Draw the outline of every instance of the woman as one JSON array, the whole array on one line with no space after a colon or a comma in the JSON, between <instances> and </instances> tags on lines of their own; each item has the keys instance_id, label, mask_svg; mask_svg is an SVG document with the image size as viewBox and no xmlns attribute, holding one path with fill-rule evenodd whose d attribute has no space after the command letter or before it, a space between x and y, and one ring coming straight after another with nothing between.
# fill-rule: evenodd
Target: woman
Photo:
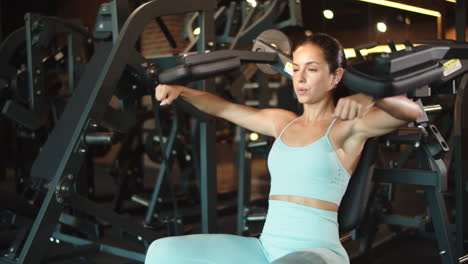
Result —
<instances>
[{"instance_id":1,"label":"woman","mask_svg":"<svg viewBox=\"0 0 468 264\"><path fill-rule=\"evenodd\" d=\"M409 122L417 119L422 113L420 107L405 96L397 96L380 99L376 99L363 94L357 94L334 100L336 89L343 75L345 60L342 47L337 40L327 34L315 34L298 44L293 54L293 86L299 102L303 105L303 114L298 117L295 113L280 109L258 109L228 102L212 94L180 86L160 85L156 88L156 97L163 104L169 104L175 99L180 96L202 111L227 120L253 131L276 138L268 158L268 165L272 179L269 200L268 214L260 239L222 234L206 234L164 238L153 242L148 251L145 263L288 263L287 254L301 250L312 263L349 263L349 259L339 240L337 213L341 199L344 194L350 177L356 168L364 145L368 138L386 134Z\"/></svg>"}]
</instances>

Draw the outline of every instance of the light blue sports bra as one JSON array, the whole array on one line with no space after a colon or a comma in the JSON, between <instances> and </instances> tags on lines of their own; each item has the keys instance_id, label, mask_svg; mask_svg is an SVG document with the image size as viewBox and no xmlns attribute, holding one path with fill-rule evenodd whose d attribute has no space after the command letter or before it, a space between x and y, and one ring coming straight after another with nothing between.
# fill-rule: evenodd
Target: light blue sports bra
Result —
<instances>
[{"instance_id":1,"label":"light blue sports bra","mask_svg":"<svg viewBox=\"0 0 468 264\"><path fill-rule=\"evenodd\" d=\"M268 166L271 177L271 184L270 195L291 195L312 198L327 201L339 205L347 187L350 177L349 173L343 167L328 137L330 131L336 120L335 118L329 126L325 135L315 142L303 147L292 147L285 144L281 138L286 129L300 117L298 117L286 126L275 141L268 156Z\"/></svg>"}]
</instances>

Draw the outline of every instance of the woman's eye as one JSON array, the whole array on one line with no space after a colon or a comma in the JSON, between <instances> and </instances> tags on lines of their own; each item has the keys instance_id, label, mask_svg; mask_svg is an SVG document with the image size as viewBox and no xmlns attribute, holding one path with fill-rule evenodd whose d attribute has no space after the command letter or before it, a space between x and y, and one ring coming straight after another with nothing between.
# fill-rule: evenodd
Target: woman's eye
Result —
<instances>
[{"instance_id":1,"label":"woman's eye","mask_svg":"<svg viewBox=\"0 0 468 264\"><path fill-rule=\"evenodd\" d=\"M299 70L297 69L293 69L293 72L297 72Z\"/></svg>"}]
</instances>

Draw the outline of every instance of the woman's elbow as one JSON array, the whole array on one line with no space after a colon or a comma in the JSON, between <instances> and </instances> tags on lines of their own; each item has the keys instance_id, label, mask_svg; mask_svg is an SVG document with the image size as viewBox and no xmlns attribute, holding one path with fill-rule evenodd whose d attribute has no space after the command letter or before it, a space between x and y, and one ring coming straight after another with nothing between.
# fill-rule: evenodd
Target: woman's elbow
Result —
<instances>
[{"instance_id":1,"label":"woman's elbow","mask_svg":"<svg viewBox=\"0 0 468 264\"><path fill-rule=\"evenodd\" d=\"M419 119L423 116L424 112L424 111L418 104L414 103L413 104L413 105L406 113L404 120L407 121L411 122L415 121Z\"/></svg>"}]
</instances>

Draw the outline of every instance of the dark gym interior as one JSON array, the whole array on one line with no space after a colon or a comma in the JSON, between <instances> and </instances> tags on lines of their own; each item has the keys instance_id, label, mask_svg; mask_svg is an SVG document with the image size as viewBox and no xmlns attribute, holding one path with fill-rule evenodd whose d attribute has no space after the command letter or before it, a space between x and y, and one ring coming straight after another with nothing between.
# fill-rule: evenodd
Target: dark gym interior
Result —
<instances>
[{"instance_id":1,"label":"dark gym interior","mask_svg":"<svg viewBox=\"0 0 468 264\"><path fill-rule=\"evenodd\" d=\"M340 239L353 264L365 263L380 264L400 263L451 264L468 262L468 135L464 100L468 77L468 53L465 0L405 0L385 1L363 0L84 0L0 0L0 263L36 264L43 263L144 263L145 254L151 242L159 238L191 234L219 233L255 237L260 236L268 207L269 179L267 156L275 138L259 134L203 113L181 99L169 106L160 106L153 96L155 86L160 83L182 83L193 88L214 93L229 101L259 108L276 107L300 113L301 109L295 97L287 67L299 35L325 32L337 38L343 44L349 67L345 84L350 90L380 97L404 93L424 109L423 117L389 134L375 139L374 161L356 187L356 200L343 201L339 210L351 212L356 219L351 228L341 228Z\"/></svg>"}]
</instances>

